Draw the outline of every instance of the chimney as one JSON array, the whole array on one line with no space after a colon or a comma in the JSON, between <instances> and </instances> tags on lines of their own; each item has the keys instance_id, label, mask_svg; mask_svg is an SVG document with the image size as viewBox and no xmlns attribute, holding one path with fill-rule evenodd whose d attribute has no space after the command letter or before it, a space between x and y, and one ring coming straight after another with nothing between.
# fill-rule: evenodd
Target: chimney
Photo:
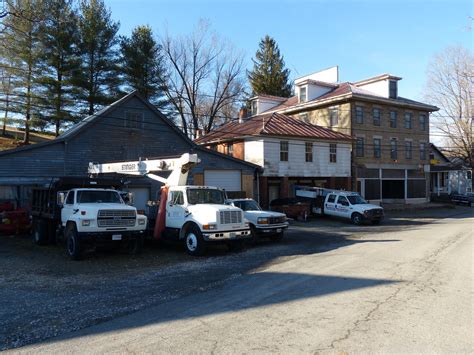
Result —
<instances>
[{"instance_id":1,"label":"chimney","mask_svg":"<svg viewBox=\"0 0 474 355\"><path fill-rule=\"evenodd\" d=\"M238 122L240 123L244 122L243 121L247 116L247 108L245 107L241 107L239 113L239 117Z\"/></svg>"}]
</instances>

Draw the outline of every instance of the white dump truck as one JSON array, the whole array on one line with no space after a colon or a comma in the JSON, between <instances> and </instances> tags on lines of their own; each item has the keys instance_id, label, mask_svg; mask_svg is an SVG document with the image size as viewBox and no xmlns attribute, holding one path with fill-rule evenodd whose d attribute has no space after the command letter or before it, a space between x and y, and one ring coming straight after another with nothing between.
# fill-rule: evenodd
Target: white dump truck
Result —
<instances>
[{"instance_id":1,"label":"white dump truck","mask_svg":"<svg viewBox=\"0 0 474 355\"><path fill-rule=\"evenodd\" d=\"M140 176L146 176L165 184L161 189L161 197L152 236L156 239L176 239L184 242L187 252L192 255L203 255L209 243L225 243L231 248L240 248L244 239L251 237L249 225L245 219L243 211L239 208L225 204L226 197L224 190L215 187L186 185L189 170L199 162L197 155L187 153L178 158L131 161L105 164L89 163L89 173L93 175L112 173ZM151 172L165 172L172 171L167 179Z\"/></svg>"},{"instance_id":2,"label":"white dump truck","mask_svg":"<svg viewBox=\"0 0 474 355\"><path fill-rule=\"evenodd\" d=\"M47 188L37 188L32 191L32 217L33 237L36 244L42 245L54 242L66 242L67 250L70 257L75 260L81 259L85 250L89 248L104 245L120 244L133 254L140 250L147 223L147 216L138 214L136 208L126 204L115 187L121 184L111 180L101 181L86 179L60 178Z\"/></svg>"},{"instance_id":3,"label":"white dump truck","mask_svg":"<svg viewBox=\"0 0 474 355\"><path fill-rule=\"evenodd\" d=\"M326 215L350 220L353 224L358 225L364 222L369 222L373 224L378 224L384 219L384 211L382 207L377 205L371 204L364 200L357 192L332 190L322 188L297 186L295 190L295 194L298 198L302 198L310 202L311 206L311 213L318 215Z\"/></svg>"}]
</instances>

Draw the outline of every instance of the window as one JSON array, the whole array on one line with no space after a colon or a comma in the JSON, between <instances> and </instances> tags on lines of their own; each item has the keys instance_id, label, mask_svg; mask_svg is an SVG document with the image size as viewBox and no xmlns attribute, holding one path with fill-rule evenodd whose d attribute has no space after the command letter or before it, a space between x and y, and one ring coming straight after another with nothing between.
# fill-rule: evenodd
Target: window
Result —
<instances>
[{"instance_id":1,"label":"window","mask_svg":"<svg viewBox=\"0 0 474 355\"><path fill-rule=\"evenodd\" d=\"M176 191L172 192L171 204L176 205L183 205L184 203L184 196L182 191Z\"/></svg>"},{"instance_id":2,"label":"window","mask_svg":"<svg viewBox=\"0 0 474 355\"><path fill-rule=\"evenodd\" d=\"M412 142L410 141L405 141L405 158L408 159L412 159Z\"/></svg>"},{"instance_id":3,"label":"window","mask_svg":"<svg viewBox=\"0 0 474 355\"><path fill-rule=\"evenodd\" d=\"M142 112L126 111L125 114L125 126L128 128L139 129L143 128L143 124L144 116Z\"/></svg>"},{"instance_id":4,"label":"window","mask_svg":"<svg viewBox=\"0 0 474 355\"><path fill-rule=\"evenodd\" d=\"M363 157L364 155L364 138L362 137L357 137L356 140L356 156L359 157Z\"/></svg>"},{"instance_id":5,"label":"window","mask_svg":"<svg viewBox=\"0 0 474 355\"><path fill-rule=\"evenodd\" d=\"M336 163L337 161L337 144L330 143L330 162L332 163Z\"/></svg>"},{"instance_id":6,"label":"window","mask_svg":"<svg viewBox=\"0 0 474 355\"><path fill-rule=\"evenodd\" d=\"M374 157L376 158L380 158L381 156L381 139L379 138L374 138L373 142L374 146Z\"/></svg>"},{"instance_id":7,"label":"window","mask_svg":"<svg viewBox=\"0 0 474 355\"><path fill-rule=\"evenodd\" d=\"M289 146L288 141L280 141L280 161L288 161L288 156Z\"/></svg>"},{"instance_id":8,"label":"window","mask_svg":"<svg viewBox=\"0 0 474 355\"><path fill-rule=\"evenodd\" d=\"M229 143L227 147L227 153L228 155L233 156L233 144L231 143Z\"/></svg>"},{"instance_id":9,"label":"window","mask_svg":"<svg viewBox=\"0 0 474 355\"><path fill-rule=\"evenodd\" d=\"M312 162L313 160L313 143L309 142L306 142L305 145L305 161L308 162Z\"/></svg>"},{"instance_id":10,"label":"window","mask_svg":"<svg viewBox=\"0 0 474 355\"><path fill-rule=\"evenodd\" d=\"M364 120L364 108L361 106L356 106L355 110L356 116L356 123L359 124L363 124Z\"/></svg>"},{"instance_id":11,"label":"window","mask_svg":"<svg viewBox=\"0 0 474 355\"><path fill-rule=\"evenodd\" d=\"M334 203L336 199L336 195L331 194L330 196L329 194L328 201L326 202L330 203Z\"/></svg>"},{"instance_id":12,"label":"window","mask_svg":"<svg viewBox=\"0 0 474 355\"><path fill-rule=\"evenodd\" d=\"M426 115L424 114L420 114L419 117L419 124L420 130L425 131L426 129Z\"/></svg>"},{"instance_id":13,"label":"window","mask_svg":"<svg viewBox=\"0 0 474 355\"><path fill-rule=\"evenodd\" d=\"M69 205L74 204L74 191L70 191L67 196L65 203L65 204Z\"/></svg>"},{"instance_id":14,"label":"window","mask_svg":"<svg viewBox=\"0 0 474 355\"><path fill-rule=\"evenodd\" d=\"M337 202L339 204L343 206L349 206L349 202L345 196L339 196Z\"/></svg>"},{"instance_id":15,"label":"window","mask_svg":"<svg viewBox=\"0 0 474 355\"><path fill-rule=\"evenodd\" d=\"M420 143L420 160L426 160L426 143Z\"/></svg>"},{"instance_id":16,"label":"window","mask_svg":"<svg viewBox=\"0 0 474 355\"><path fill-rule=\"evenodd\" d=\"M330 125L333 126L337 126L338 124L338 109L337 107L335 108L331 108L330 111Z\"/></svg>"},{"instance_id":17,"label":"window","mask_svg":"<svg viewBox=\"0 0 474 355\"><path fill-rule=\"evenodd\" d=\"M471 170L467 170L466 173L466 178L470 180L472 179L472 172Z\"/></svg>"},{"instance_id":18,"label":"window","mask_svg":"<svg viewBox=\"0 0 474 355\"><path fill-rule=\"evenodd\" d=\"M392 138L390 142L391 151L391 155L390 155L392 160L397 160L398 156L397 147L397 140L394 138Z\"/></svg>"},{"instance_id":19,"label":"window","mask_svg":"<svg viewBox=\"0 0 474 355\"><path fill-rule=\"evenodd\" d=\"M408 113L407 111L404 116L404 127L407 129L411 129L412 127L412 113Z\"/></svg>"},{"instance_id":20,"label":"window","mask_svg":"<svg viewBox=\"0 0 474 355\"><path fill-rule=\"evenodd\" d=\"M307 88L305 87L300 87L299 94L299 102L306 102L307 100Z\"/></svg>"},{"instance_id":21,"label":"window","mask_svg":"<svg viewBox=\"0 0 474 355\"><path fill-rule=\"evenodd\" d=\"M251 102L251 112L252 116L257 114L257 101L255 100Z\"/></svg>"},{"instance_id":22,"label":"window","mask_svg":"<svg viewBox=\"0 0 474 355\"><path fill-rule=\"evenodd\" d=\"M373 124L376 126L380 126L381 118L381 113L380 109L376 108L374 108L373 111Z\"/></svg>"},{"instance_id":23,"label":"window","mask_svg":"<svg viewBox=\"0 0 474 355\"><path fill-rule=\"evenodd\" d=\"M397 111L391 111L390 114L390 127L392 128L396 128L397 126L397 115L398 117Z\"/></svg>"},{"instance_id":24,"label":"window","mask_svg":"<svg viewBox=\"0 0 474 355\"><path fill-rule=\"evenodd\" d=\"M394 99L398 98L397 97L397 81L391 80L389 82L389 98Z\"/></svg>"}]
</instances>

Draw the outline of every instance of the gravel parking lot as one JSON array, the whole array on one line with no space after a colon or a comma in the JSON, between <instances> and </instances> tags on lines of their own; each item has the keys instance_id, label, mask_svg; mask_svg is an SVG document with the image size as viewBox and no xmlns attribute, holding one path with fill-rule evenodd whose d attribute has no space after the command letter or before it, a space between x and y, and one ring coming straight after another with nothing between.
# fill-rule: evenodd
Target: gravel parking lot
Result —
<instances>
[{"instance_id":1,"label":"gravel parking lot","mask_svg":"<svg viewBox=\"0 0 474 355\"><path fill-rule=\"evenodd\" d=\"M198 258L189 257L179 246L147 245L141 255L131 256L114 252L100 252L88 255L85 260L78 262L69 261L63 248L55 246L35 247L28 236L0 236L0 296L1 300L0 315L0 350L22 346L92 325L194 292L201 292L216 287L225 281L272 263L277 263L297 255L318 253L356 243L367 242L376 239L378 234L388 231L414 227L466 210L462 206L455 209L443 209L403 212L392 212L382 226L353 226L341 220L319 219L293 223L284 240L277 244L265 241L238 253L229 253L225 246L213 248L206 257Z\"/></svg>"}]
</instances>

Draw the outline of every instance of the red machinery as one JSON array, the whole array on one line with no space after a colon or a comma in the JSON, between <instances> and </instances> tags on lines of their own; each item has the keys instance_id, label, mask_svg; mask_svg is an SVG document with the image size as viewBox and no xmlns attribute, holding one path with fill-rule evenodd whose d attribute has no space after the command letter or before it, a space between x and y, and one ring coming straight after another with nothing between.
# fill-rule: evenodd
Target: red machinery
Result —
<instances>
[{"instance_id":1,"label":"red machinery","mask_svg":"<svg viewBox=\"0 0 474 355\"><path fill-rule=\"evenodd\" d=\"M0 234L5 234L9 235L16 234L20 234L29 232L31 225L28 213L26 209L19 208L15 209L13 204L9 202L0 203Z\"/></svg>"}]
</instances>

